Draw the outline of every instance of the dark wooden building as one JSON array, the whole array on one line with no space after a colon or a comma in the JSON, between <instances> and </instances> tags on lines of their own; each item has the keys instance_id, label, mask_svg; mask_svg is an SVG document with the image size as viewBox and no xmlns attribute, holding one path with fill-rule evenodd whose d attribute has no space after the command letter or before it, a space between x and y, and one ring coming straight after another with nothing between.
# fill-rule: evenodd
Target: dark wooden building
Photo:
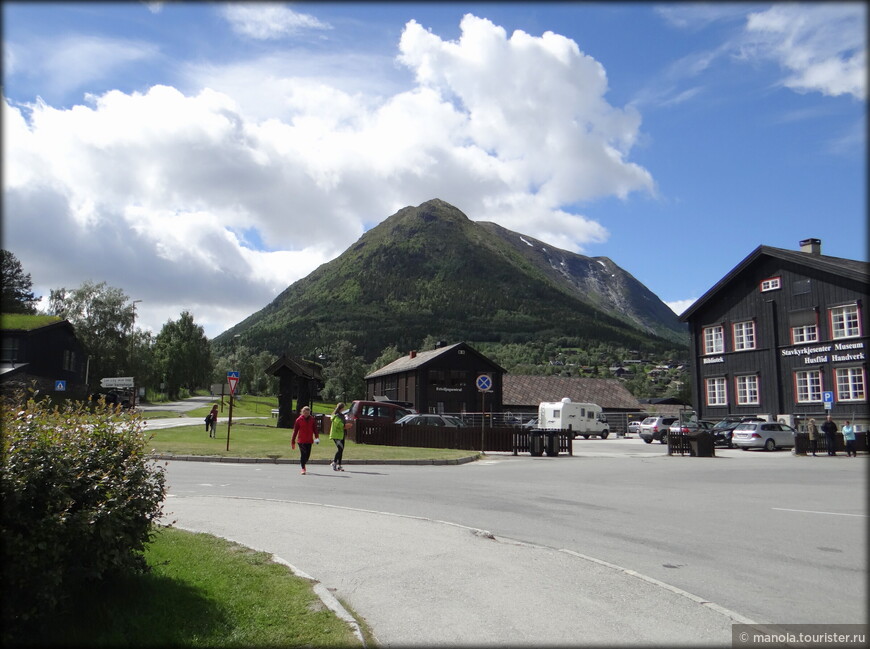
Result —
<instances>
[{"instance_id":1,"label":"dark wooden building","mask_svg":"<svg viewBox=\"0 0 870 649\"><path fill-rule=\"evenodd\" d=\"M413 352L365 376L368 400L384 396L390 400L411 403L418 412L443 412L456 413L481 411L481 393L476 385L478 377L486 374L492 379L492 389L485 395L485 411L499 413L502 409L502 397L504 369L465 343L457 343L429 351Z\"/></svg>"},{"instance_id":2,"label":"dark wooden building","mask_svg":"<svg viewBox=\"0 0 870 649\"><path fill-rule=\"evenodd\" d=\"M277 427L282 428L292 428L296 419L304 406L313 406L313 397L323 388L323 380L321 368L318 364L298 358L291 358L283 355L269 367L265 369L266 373L279 377L279 409ZM296 401L296 410L292 409L294 397Z\"/></svg>"},{"instance_id":3,"label":"dark wooden building","mask_svg":"<svg viewBox=\"0 0 870 649\"><path fill-rule=\"evenodd\" d=\"M867 386L867 333L868 263L822 255L819 239L806 239L798 252L761 245L680 316L689 324L693 402L700 417L710 419L732 414L758 415L800 426L807 417L823 418L828 411L841 424L847 418L866 428L868 417Z\"/></svg>"},{"instance_id":4,"label":"dark wooden building","mask_svg":"<svg viewBox=\"0 0 870 649\"><path fill-rule=\"evenodd\" d=\"M3 315L2 320L0 359L0 383L4 395L10 395L18 390L34 387L42 394L59 399L83 399L87 397L86 374L87 357L71 323L65 320L44 316L14 315L10 316Z\"/></svg>"}]
</instances>

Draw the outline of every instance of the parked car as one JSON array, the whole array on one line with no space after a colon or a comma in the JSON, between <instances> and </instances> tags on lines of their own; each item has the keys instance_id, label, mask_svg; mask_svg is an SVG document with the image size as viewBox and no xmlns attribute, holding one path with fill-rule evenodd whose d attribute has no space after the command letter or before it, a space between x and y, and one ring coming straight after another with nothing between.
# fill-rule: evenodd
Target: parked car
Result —
<instances>
[{"instance_id":1,"label":"parked car","mask_svg":"<svg viewBox=\"0 0 870 649\"><path fill-rule=\"evenodd\" d=\"M714 424L711 422L704 420L699 420L685 421L681 423L678 418L669 428L669 433L679 434L680 433L687 434L691 433L693 434L702 431L712 432Z\"/></svg>"},{"instance_id":2,"label":"parked car","mask_svg":"<svg viewBox=\"0 0 870 649\"><path fill-rule=\"evenodd\" d=\"M351 425L348 430L355 433L356 427L356 423L361 420L373 423L393 423L409 414L414 414L414 410L397 405L389 402L367 401L356 400L352 402L350 407L344 412L345 418Z\"/></svg>"},{"instance_id":3,"label":"parked car","mask_svg":"<svg viewBox=\"0 0 870 649\"><path fill-rule=\"evenodd\" d=\"M456 427L464 427L467 425L459 418L451 415L429 414L409 414L396 421L397 424L402 425L427 426Z\"/></svg>"},{"instance_id":4,"label":"parked car","mask_svg":"<svg viewBox=\"0 0 870 649\"><path fill-rule=\"evenodd\" d=\"M643 420L640 427L639 435L644 442L649 444L656 439L665 445L667 441L668 428L676 421L678 421L677 417L650 416Z\"/></svg>"},{"instance_id":5,"label":"parked car","mask_svg":"<svg viewBox=\"0 0 870 649\"><path fill-rule=\"evenodd\" d=\"M715 424L711 431L714 436L714 445L720 445L732 449L734 445L732 439L734 429L740 422L761 422L766 420L758 417L744 416L727 416Z\"/></svg>"},{"instance_id":6,"label":"parked car","mask_svg":"<svg viewBox=\"0 0 870 649\"><path fill-rule=\"evenodd\" d=\"M628 423L627 432L629 434L639 434L642 421L640 420L633 420Z\"/></svg>"},{"instance_id":7,"label":"parked car","mask_svg":"<svg viewBox=\"0 0 870 649\"><path fill-rule=\"evenodd\" d=\"M793 448L795 444L795 429L787 425L774 422L754 421L752 422L742 422L737 424L733 431L732 441L736 446L745 450L752 448L762 448L768 451L772 451L778 448Z\"/></svg>"}]
</instances>

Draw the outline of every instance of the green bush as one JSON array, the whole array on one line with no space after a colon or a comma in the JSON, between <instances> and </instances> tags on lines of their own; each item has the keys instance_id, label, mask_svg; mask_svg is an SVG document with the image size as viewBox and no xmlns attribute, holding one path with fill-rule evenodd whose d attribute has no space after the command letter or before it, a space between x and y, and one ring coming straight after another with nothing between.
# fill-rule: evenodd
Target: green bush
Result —
<instances>
[{"instance_id":1,"label":"green bush","mask_svg":"<svg viewBox=\"0 0 870 649\"><path fill-rule=\"evenodd\" d=\"M72 585L100 579L111 573L135 572L147 569L142 553L152 534L152 522L160 516L165 492L164 470L149 461L144 447L148 439L142 418L110 407L92 409L78 402L53 407L46 401L18 399L4 403L0 416L3 431L0 530L2 541L3 588L2 609L4 643L28 624L45 619L61 607Z\"/></svg>"}]
</instances>

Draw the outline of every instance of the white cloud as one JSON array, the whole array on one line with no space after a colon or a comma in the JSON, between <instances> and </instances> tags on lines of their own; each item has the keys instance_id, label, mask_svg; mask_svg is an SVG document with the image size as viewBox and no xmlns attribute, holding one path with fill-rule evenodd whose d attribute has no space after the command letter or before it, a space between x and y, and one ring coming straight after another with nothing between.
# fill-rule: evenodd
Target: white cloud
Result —
<instances>
[{"instance_id":1,"label":"white cloud","mask_svg":"<svg viewBox=\"0 0 870 649\"><path fill-rule=\"evenodd\" d=\"M329 29L329 25L322 22L313 16L296 12L286 6L279 3L251 3L232 3L224 6L222 13L230 23L234 30L239 33L258 40L269 40L282 38L307 29Z\"/></svg>"},{"instance_id":2,"label":"white cloud","mask_svg":"<svg viewBox=\"0 0 870 649\"><path fill-rule=\"evenodd\" d=\"M680 315L684 312L696 302L698 298L691 298L693 299L688 299L665 302L665 303L675 314Z\"/></svg>"},{"instance_id":3,"label":"white cloud","mask_svg":"<svg viewBox=\"0 0 870 649\"><path fill-rule=\"evenodd\" d=\"M549 32L538 38L519 31L510 36L487 20L465 16L459 41L447 42L411 21L400 39L399 61L413 72L417 84L386 95L366 93L364 78L344 86L341 75L306 76L301 66L291 75L251 62L188 69L207 73L208 87L185 92L159 84L142 93L107 92L66 110L41 102L20 108L3 101L6 240L41 290L76 286L86 279L105 280L139 300L141 321L155 329L184 309L191 310L212 337L262 307L288 285L346 249L368 228L402 207L441 197L475 219L489 220L571 251L608 238L604 226L565 209L566 205L654 189L650 173L627 159L639 135L640 117L636 110L615 108L606 101L607 81L603 67L568 39ZM251 96L260 96L267 77L271 106L252 108Z\"/></svg>"},{"instance_id":4,"label":"white cloud","mask_svg":"<svg viewBox=\"0 0 870 649\"><path fill-rule=\"evenodd\" d=\"M818 92L831 96L847 94L863 100L866 96L866 5L862 3L820 3L816 4L786 4L773 6L765 11L750 14L746 23L747 41L746 47L754 55L773 59L792 73L782 83L799 92Z\"/></svg>"}]
</instances>

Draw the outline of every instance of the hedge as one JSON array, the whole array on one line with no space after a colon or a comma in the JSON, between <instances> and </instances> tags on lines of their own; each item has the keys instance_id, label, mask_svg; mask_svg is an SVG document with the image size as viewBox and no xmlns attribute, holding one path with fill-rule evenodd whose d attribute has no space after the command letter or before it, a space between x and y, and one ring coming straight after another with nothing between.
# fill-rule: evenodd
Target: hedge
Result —
<instances>
[{"instance_id":1,"label":"hedge","mask_svg":"<svg viewBox=\"0 0 870 649\"><path fill-rule=\"evenodd\" d=\"M2 619L4 645L30 624L44 620L62 607L71 587L83 580L97 581L111 573L147 570L142 552L152 533L152 523L161 516L165 490L164 469L148 459L143 419L110 407L93 408L77 401L53 408L47 400L38 401L19 397L2 404L2 458L0 532L3 573Z\"/></svg>"}]
</instances>

